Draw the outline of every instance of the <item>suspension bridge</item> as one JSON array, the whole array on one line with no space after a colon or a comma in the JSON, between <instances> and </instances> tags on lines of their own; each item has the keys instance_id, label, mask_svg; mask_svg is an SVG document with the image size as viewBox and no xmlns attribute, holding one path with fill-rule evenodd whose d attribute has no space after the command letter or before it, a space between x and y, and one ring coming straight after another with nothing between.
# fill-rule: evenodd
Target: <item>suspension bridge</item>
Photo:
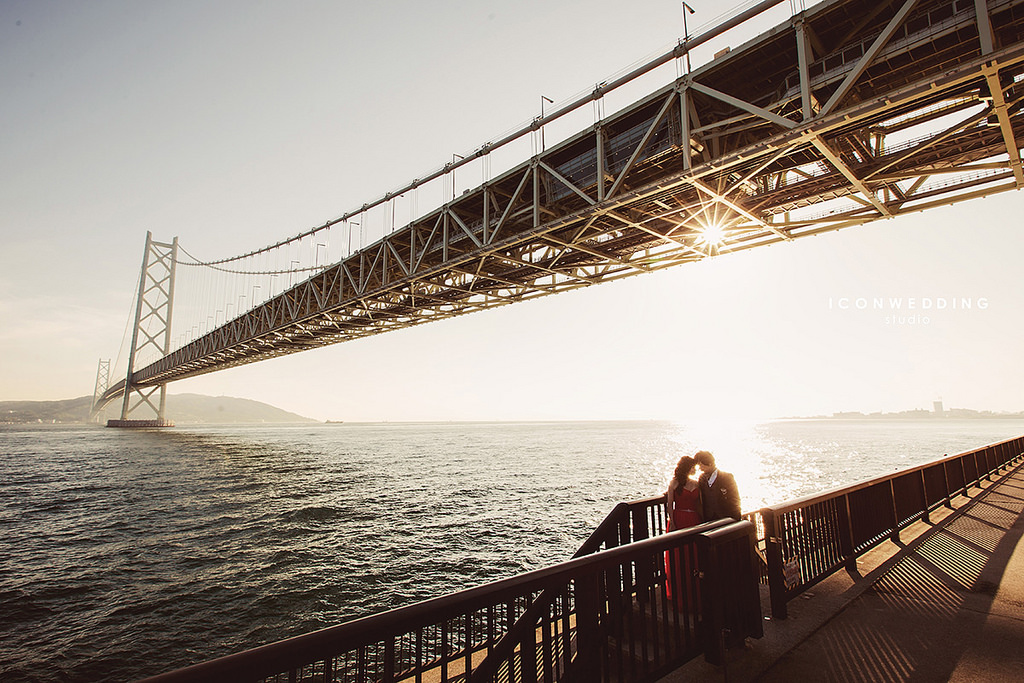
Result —
<instances>
[{"instance_id":1,"label":"suspension bridge","mask_svg":"<svg viewBox=\"0 0 1024 683\"><path fill-rule=\"evenodd\" d=\"M686 34L672 49L570 102L552 107L523 127L343 215L276 244L233 257L205 261L192 256L176 243L147 238L123 379L112 384L110 361L100 361L93 411L121 398L120 426L164 424L164 390L171 381L726 254L1024 187L1018 136L1024 125L1024 0L825 0L735 47L722 49L706 64L690 65L691 51L732 30L748 26L780 2L765 0L694 36ZM608 115L604 105L614 92L664 74L663 83ZM395 206L422 192L439 198L431 208L399 226ZM494 154L529 142L526 158L489 177ZM575 134L547 145L544 128L555 121L580 121ZM478 168L484 181L459 193L455 174ZM384 224L380 239L363 244L368 224ZM131 418L136 408L153 412L151 421ZM181 294L184 281L203 297Z\"/></svg>"}]
</instances>

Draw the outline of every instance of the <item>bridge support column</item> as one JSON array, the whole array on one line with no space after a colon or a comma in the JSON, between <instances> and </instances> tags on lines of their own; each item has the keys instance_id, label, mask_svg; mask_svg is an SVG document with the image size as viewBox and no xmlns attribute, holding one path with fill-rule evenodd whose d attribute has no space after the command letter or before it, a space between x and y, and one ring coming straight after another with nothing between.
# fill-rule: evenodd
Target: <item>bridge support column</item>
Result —
<instances>
[{"instance_id":1,"label":"bridge support column","mask_svg":"<svg viewBox=\"0 0 1024 683\"><path fill-rule=\"evenodd\" d=\"M177 237L170 244L153 241L152 232L147 232L146 243L136 303L136 308L120 419L108 421L107 427L171 427L174 423L166 419L166 384L151 386L138 386L133 381L136 361L142 354L151 354L154 359L165 356L169 351L174 282L177 259ZM134 412L142 407L146 417L129 417Z\"/></svg>"},{"instance_id":2,"label":"bridge support column","mask_svg":"<svg viewBox=\"0 0 1024 683\"><path fill-rule=\"evenodd\" d=\"M975 8L977 19L977 25L982 54L985 55L991 53L994 49L994 44L992 28L987 4L987 0L975 0Z\"/></svg>"},{"instance_id":3,"label":"bridge support column","mask_svg":"<svg viewBox=\"0 0 1024 683\"><path fill-rule=\"evenodd\" d=\"M96 408L100 399L108 389L110 376L110 359L99 359L94 394L89 418L89 422L98 422L102 409Z\"/></svg>"}]
</instances>

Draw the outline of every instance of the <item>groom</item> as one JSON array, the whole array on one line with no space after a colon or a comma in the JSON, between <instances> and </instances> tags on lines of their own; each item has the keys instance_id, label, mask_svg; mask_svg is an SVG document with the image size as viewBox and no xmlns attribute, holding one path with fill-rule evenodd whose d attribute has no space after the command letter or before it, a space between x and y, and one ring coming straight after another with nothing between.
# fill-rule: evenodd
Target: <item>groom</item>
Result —
<instances>
[{"instance_id":1,"label":"groom","mask_svg":"<svg viewBox=\"0 0 1024 683\"><path fill-rule=\"evenodd\" d=\"M714 456L709 451L698 451L694 457L702 472L699 479L704 521L711 521L723 518L730 517L738 521L741 515L740 498L734 476L729 473L717 469Z\"/></svg>"}]
</instances>

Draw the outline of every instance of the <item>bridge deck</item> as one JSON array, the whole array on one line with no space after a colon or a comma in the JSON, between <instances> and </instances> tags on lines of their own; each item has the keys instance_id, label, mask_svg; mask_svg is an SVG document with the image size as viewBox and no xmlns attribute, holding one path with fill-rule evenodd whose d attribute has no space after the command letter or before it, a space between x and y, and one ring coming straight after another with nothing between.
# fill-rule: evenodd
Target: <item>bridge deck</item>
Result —
<instances>
[{"instance_id":1,"label":"bridge deck","mask_svg":"<svg viewBox=\"0 0 1024 683\"><path fill-rule=\"evenodd\" d=\"M859 578L840 572L790 604L788 620L765 623L764 637L742 650L731 650L724 669L696 660L663 679L661 683L689 681L754 681L835 680L1024 681L1024 542L1024 464L1019 466L960 503L942 519L934 512L931 524L920 522L904 530L900 547L888 542L858 559Z\"/></svg>"}]
</instances>

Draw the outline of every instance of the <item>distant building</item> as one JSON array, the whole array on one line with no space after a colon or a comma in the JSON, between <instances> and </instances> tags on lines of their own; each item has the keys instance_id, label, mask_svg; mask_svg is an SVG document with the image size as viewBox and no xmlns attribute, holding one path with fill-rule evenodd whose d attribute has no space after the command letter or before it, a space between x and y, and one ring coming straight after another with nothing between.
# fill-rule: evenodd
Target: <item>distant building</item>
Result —
<instances>
[{"instance_id":1,"label":"distant building","mask_svg":"<svg viewBox=\"0 0 1024 683\"><path fill-rule=\"evenodd\" d=\"M944 415L944 410L943 403L940 399L939 401L933 401L934 414L940 416Z\"/></svg>"}]
</instances>

